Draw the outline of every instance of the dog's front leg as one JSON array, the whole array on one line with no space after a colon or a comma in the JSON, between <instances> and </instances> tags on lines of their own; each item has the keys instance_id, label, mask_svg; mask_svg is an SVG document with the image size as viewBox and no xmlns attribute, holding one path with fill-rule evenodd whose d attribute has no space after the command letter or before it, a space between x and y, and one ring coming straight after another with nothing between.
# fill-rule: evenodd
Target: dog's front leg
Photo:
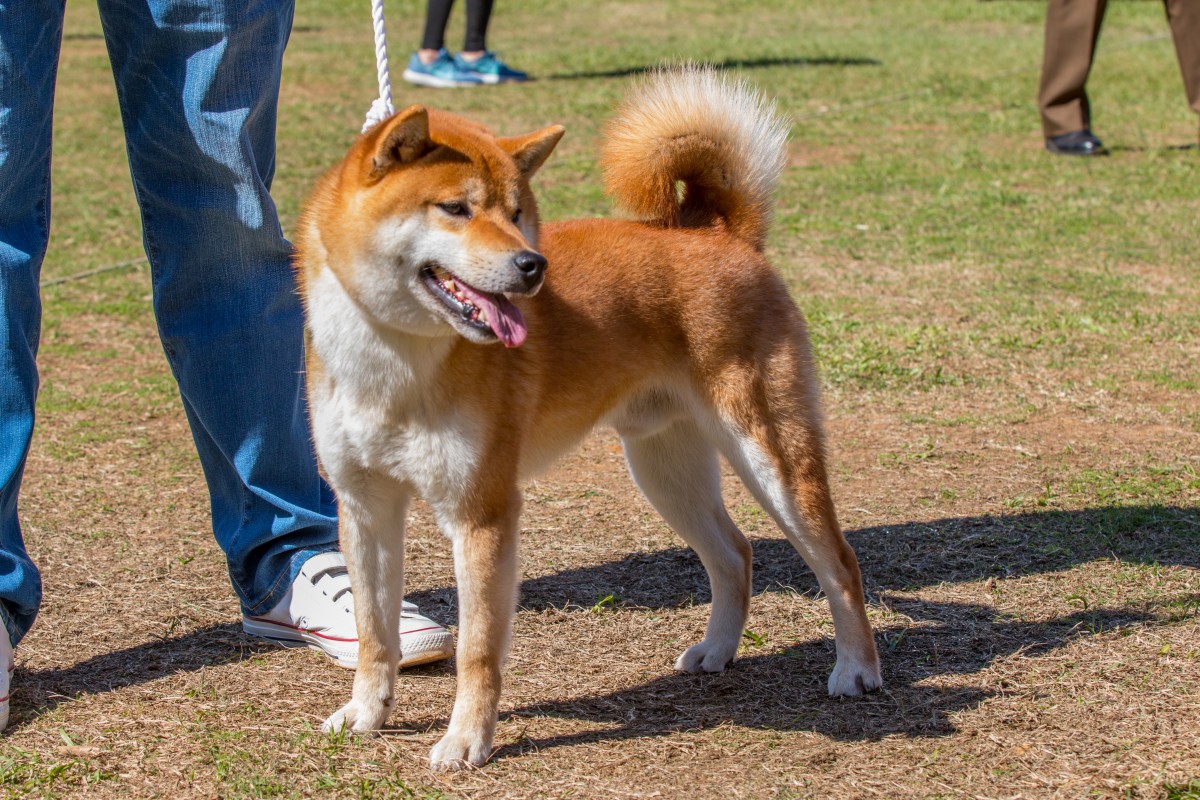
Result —
<instances>
[{"instance_id":1,"label":"dog's front leg","mask_svg":"<svg viewBox=\"0 0 1200 800\"><path fill-rule=\"evenodd\" d=\"M358 661L351 700L326 720L321 729L327 731L373 732L380 729L392 711L394 684L401 654L399 625L404 591L404 533L409 494L389 479L377 478L370 481L370 486L357 485L355 492L339 491L339 539L349 569L354 599L355 620L359 642Z\"/></svg>"},{"instance_id":2,"label":"dog's front leg","mask_svg":"<svg viewBox=\"0 0 1200 800\"><path fill-rule=\"evenodd\" d=\"M482 521L466 523L453 532L455 565L459 602L459 626L456 658L457 674L457 695L447 732L431 751L430 762L434 769L443 770L482 765L490 755L496 725L502 666L507 651L515 606L518 571L518 532L519 495L514 489L504 506L488 514Z\"/></svg>"}]
</instances>

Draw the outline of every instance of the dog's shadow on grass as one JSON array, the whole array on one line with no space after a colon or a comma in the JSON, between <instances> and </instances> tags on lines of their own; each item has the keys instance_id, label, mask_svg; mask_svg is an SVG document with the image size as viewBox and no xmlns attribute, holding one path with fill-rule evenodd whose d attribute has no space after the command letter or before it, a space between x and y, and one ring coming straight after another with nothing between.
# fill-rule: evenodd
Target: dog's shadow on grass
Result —
<instances>
[{"instance_id":1,"label":"dog's shadow on grass","mask_svg":"<svg viewBox=\"0 0 1200 800\"><path fill-rule=\"evenodd\" d=\"M912 590L931 585L969 582L1059 571L1092 561L1115 558L1125 562L1145 564L1173 564L1200 568L1200 509L1155 505L951 518L847 530L846 536L857 553L868 595L890 590ZM707 577L694 551L683 546L633 555L604 564L568 570L524 581L521 588L521 607L534 610L580 606L587 608L610 595L617 602L643 608L673 608L710 599ZM754 593L815 588L815 578L788 542L780 538L754 540Z\"/></svg>"},{"instance_id":2,"label":"dog's shadow on grass","mask_svg":"<svg viewBox=\"0 0 1200 800\"><path fill-rule=\"evenodd\" d=\"M609 693L529 705L510 711L509 718L563 717L607 723L614 727L542 739L533 734L501 749L500 756L548 747L618 739L661 736L730 724L754 728L813 732L838 740L874 740L889 736L936 737L954 733L953 713L975 707L1001 692L1022 691L1020 686L966 685L953 677L980 673L996 662L1018 654L1026 658L1051 654L1077 638L1162 621L1157 609L1081 608L1048 620L1031 621L1004 615L990 605L922 600L893 593L926 587L1055 572L1098 560L1116 560L1148 569L1167 564L1200 567L1200 509L1163 506L1139 506L948 519L860 529L847 533L859 556L868 594L913 623L880 625L876 631L884 669L885 689L862 698L828 698L824 684L835 659L832 639L807 640L757 656L752 649L722 675L669 675ZM577 607L585 614L600 598L613 597L620 606L666 609L708 600L707 579L696 555L683 547L629 556L615 562L532 579L523 584L521 606L530 610ZM787 541L780 539L754 540L755 593L809 591L816 581ZM1193 614L1200 600L1195 594L1163 600Z\"/></svg>"},{"instance_id":3,"label":"dog's shadow on grass","mask_svg":"<svg viewBox=\"0 0 1200 800\"><path fill-rule=\"evenodd\" d=\"M997 620L992 608L955 603L910 603L904 610L923 623L909 628L886 627L876 632L884 664L884 689L856 698L829 698L824 684L835 659L832 642L821 640L797 643L773 654L741 656L726 672L714 675L667 674L639 686L604 694L523 706L501 716L507 720L561 718L608 724L612 727L557 736L523 733L519 741L499 748L498 758L553 747L623 739L658 737L731 725L762 730L812 732L839 741L873 741L896 735L919 738L954 734L953 713L975 707L1001 692L1020 691L1020 687L947 685L938 678L980 671L995 660L1019 653L1026 657L1048 654L1079 636L1144 624L1156 618L1149 614L1116 610L1080 611L1048 621Z\"/></svg>"},{"instance_id":4,"label":"dog's shadow on grass","mask_svg":"<svg viewBox=\"0 0 1200 800\"><path fill-rule=\"evenodd\" d=\"M860 66L881 66L883 63L874 58L858 57L826 56L822 57L785 57L734 59L707 63L719 70L731 69L744 70L777 67L813 67L832 66L837 67ZM554 73L539 77L543 80L581 80L603 78L618 78L636 76L653 71L658 66L632 66L632 67L603 70Z\"/></svg>"}]
</instances>

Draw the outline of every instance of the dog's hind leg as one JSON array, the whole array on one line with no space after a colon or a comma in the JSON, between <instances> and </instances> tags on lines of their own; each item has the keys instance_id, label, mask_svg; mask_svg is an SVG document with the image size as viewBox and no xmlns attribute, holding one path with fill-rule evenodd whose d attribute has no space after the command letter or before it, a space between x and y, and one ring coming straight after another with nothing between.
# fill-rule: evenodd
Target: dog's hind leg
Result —
<instances>
[{"instance_id":1,"label":"dog's hind leg","mask_svg":"<svg viewBox=\"0 0 1200 800\"><path fill-rule=\"evenodd\" d=\"M393 707L394 685L400 658L400 621L404 590L404 544L408 494L390 479L373 477L363 479L353 491L339 490L339 541L349 569L354 599L354 613L359 643L358 658L351 700L326 720L322 727L326 731L352 730L356 732L377 731L385 723Z\"/></svg>"},{"instance_id":2,"label":"dog's hind leg","mask_svg":"<svg viewBox=\"0 0 1200 800\"><path fill-rule=\"evenodd\" d=\"M844 537L837 520L828 485L816 395L807 383L804 357L798 348L779 353L775 372L727 375L721 383L726 389L717 405L726 432L719 443L722 451L752 494L774 519L814 573L828 599L835 626L837 661L827 684L830 695L859 695L883 685L874 637L866 615L863 586L856 556Z\"/></svg>"},{"instance_id":3,"label":"dog's hind leg","mask_svg":"<svg viewBox=\"0 0 1200 800\"><path fill-rule=\"evenodd\" d=\"M719 467L716 449L691 420L673 422L666 428L645 436L625 435L623 441L626 457L634 481L663 518L698 554L708 574L712 589L712 610L704 639L686 650L675 662L675 669L688 672L720 672L735 657L748 613L751 590L752 551L749 543L728 515L721 496Z\"/></svg>"}]
</instances>

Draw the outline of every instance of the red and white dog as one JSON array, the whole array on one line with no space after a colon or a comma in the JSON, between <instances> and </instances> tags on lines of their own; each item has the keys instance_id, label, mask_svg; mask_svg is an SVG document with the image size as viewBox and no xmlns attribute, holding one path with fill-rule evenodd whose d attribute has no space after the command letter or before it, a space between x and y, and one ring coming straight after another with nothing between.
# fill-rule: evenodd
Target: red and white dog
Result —
<instances>
[{"instance_id":1,"label":"red and white dog","mask_svg":"<svg viewBox=\"0 0 1200 800\"><path fill-rule=\"evenodd\" d=\"M817 575L835 621L837 660L827 685L832 695L857 695L881 686L880 669L855 555L841 533L827 484L817 382L803 318L763 254L774 184L784 165L787 127L757 93L708 69L687 67L657 72L628 100L606 132L603 160L607 189L639 221L579 220L540 226L530 180L564 134L558 125L518 137L500 137L462 117L413 105L360 137L342 162L318 184L299 225L297 267L309 322L308 383L317 449L340 501L340 536L354 588L360 652L352 699L325 722L328 729L377 730L389 717L400 650L398 623L404 591L404 530L408 505L416 495L428 502L453 545L460 609L457 657L458 692L447 732L430 754L434 769L483 764L490 756L517 588L521 482L551 464L600 423L619 433L633 479L670 526L698 552L711 580L713 603L705 638L680 654L674 667L687 672L724 670L737 653L751 597L751 547L727 514L719 488L719 455L723 455Z\"/></svg>"}]
</instances>

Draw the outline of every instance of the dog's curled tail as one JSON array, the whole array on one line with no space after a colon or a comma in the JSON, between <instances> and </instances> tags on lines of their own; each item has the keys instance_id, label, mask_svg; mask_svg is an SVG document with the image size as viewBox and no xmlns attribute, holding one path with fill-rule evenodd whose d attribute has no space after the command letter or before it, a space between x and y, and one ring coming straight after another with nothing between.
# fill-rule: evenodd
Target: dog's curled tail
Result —
<instances>
[{"instance_id":1,"label":"dog's curled tail","mask_svg":"<svg viewBox=\"0 0 1200 800\"><path fill-rule=\"evenodd\" d=\"M789 126L762 95L746 83L721 74L711 67L687 65L656 70L624 103L606 129L602 154L605 187L617 204L641 218L669 227L721 227L762 251L771 217L771 194L784 167Z\"/></svg>"}]
</instances>

